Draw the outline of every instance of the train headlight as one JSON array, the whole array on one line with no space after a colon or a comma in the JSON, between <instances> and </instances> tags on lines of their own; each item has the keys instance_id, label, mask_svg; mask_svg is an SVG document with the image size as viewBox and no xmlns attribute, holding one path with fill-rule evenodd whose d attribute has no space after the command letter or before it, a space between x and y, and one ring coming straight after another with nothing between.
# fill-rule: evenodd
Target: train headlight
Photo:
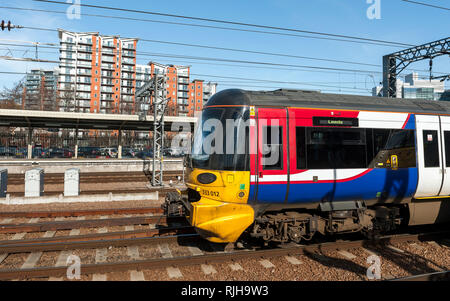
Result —
<instances>
[{"instance_id":1,"label":"train headlight","mask_svg":"<svg viewBox=\"0 0 450 301\"><path fill-rule=\"evenodd\" d=\"M217 177L217 176L211 173L203 173L197 176L197 178L198 182L202 184L210 184L216 181Z\"/></svg>"}]
</instances>

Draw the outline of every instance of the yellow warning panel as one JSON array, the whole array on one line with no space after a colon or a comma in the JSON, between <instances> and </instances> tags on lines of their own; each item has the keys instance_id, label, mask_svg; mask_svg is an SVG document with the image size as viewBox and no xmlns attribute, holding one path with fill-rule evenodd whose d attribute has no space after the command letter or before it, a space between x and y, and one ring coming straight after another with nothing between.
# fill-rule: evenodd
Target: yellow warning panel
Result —
<instances>
[{"instance_id":1,"label":"yellow warning panel","mask_svg":"<svg viewBox=\"0 0 450 301\"><path fill-rule=\"evenodd\" d=\"M391 155L391 165L392 169L398 169L398 156L396 155Z\"/></svg>"},{"instance_id":2,"label":"yellow warning panel","mask_svg":"<svg viewBox=\"0 0 450 301\"><path fill-rule=\"evenodd\" d=\"M252 106L250 108L250 116L253 116L254 118L255 114L255 108L256 107Z\"/></svg>"}]
</instances>

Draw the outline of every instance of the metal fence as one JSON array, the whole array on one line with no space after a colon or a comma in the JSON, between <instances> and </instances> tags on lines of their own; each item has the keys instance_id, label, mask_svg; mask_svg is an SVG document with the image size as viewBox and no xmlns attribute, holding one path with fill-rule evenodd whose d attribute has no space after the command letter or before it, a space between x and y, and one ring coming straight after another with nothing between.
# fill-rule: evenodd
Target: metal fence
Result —
<instances>
[{"instance_id":1,"label":"metal fence","mask_svg":"<svg viewBox=\"0 0 450 301\"><path fill-rule=\"evenodd\" d=\"M67 151L73 155L76 144L79 149L84 147L105 148L117 148L119 143L118 131L95 131L89 130L83 131L79 131L78 139L75 139L75 131L65 130L55 131L35 130L32 135L33 158L42 156L42 150L63 150ZM8 132L0 133L0 158L27 158L29 135L27 131L16 131ZM151 133L145 132L123 131L120 141L120 145L124 148L131 149L135 151L141 151L147 149L151 149L153 141Z\"/></svg>"}]
</instances>

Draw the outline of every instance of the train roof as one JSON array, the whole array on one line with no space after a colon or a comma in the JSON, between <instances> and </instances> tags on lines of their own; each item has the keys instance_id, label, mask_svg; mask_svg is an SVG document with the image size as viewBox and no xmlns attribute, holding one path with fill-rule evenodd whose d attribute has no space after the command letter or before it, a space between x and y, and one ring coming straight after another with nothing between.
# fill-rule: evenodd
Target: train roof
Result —
<instances>
[{"instance_id":1,"label":"train roof","mask_svg":"<svg viewBox=\"0 0 450 301\"><path fill-rule=\"evenodd\" d=\"M393 98L352 95L321 93L320 91L298 90L291 90L283 89L272 91L251 91L236 89L228 89L219 92L212 96L204 107L213 106L242 105L249 106L280 107L292 107L313 108L328 109L351 110L374 111L399 112L434 114L450 114L450 102L413 99Z\"/></svg>"}]
</instances>

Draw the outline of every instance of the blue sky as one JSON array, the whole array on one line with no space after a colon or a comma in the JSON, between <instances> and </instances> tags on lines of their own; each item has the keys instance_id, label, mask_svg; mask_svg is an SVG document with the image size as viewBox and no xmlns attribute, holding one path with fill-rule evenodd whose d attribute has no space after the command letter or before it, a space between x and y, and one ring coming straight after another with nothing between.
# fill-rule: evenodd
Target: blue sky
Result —
<instances>
[{"instance_id":1,"label":"blue sky","mask_svg":"<svg viewBox=\"0 0 450 301\"><path fill-rule=\"evenodd\" d=\"M130 0L126 1L80 0L84 4L94 4L191 16L293 28L400 42L408 44L420 44L448 37L450 25L450 11L415 5L398 0L381 0L381 19L369 19L366 12L370 4L365 0L307 0L210 1L203 0L187 1L146 1ZM402 47L391 47L254 33L192 27L135 21L119 20L81 16L81 20L70 20L63 14L44 13L21 11L0 8L1 19L10 20L15 24L32 27L59 28L74 31L92 31L107 35L113 35L242 49L376 64L380 67L364 66L253 54L151 43L139 41L138 52L146 52L222 58L236 60L247 60L276 63L365 70L381 72L382 56L402 49ZM269 90L277 88L291 88L321 90L325 92L351 93L367 95L372 87L383 79L381 73L364 74L340 72L313 72L304 69L288 70L282 67L266 67L233 63L210 62L156 57L138 56L138 63L145 64L151 61L191 66L192 77L220 83L219 90L233 87L260 90ZM57 33L22 29L9 32L0 32L0 44L7 40L59 43ZM220 26L225 25L147 15L103 10L81 7L81 13L112 15L168 21L198 23ZM0 60L0 69L4 71L25 72L34 68L52 69L57 64L25 63ZM65 11L68 6L36 2L29 0L2 1L1 6L44 9ZM0 55L13 55L17 57L35 57L34 51L25 52L23 48L0 46ZM449 57L441 57L434 62L434 72L450 72ZM205 75L213 75L287 82L301 82L305 84L277 83L223 79ZM0 74L1 86L10 87L23 76ZM38 57L42 59L58 60L58 53L48 49L41 49ZM412 64L411 69L428 70L428 62ZM428 3L444 6L443 1L431 0L421 0ZM336 86L332 87L313 86L314 84ZM420 74L426 76L426 71Z\"/></svg>"}]
</instances>

